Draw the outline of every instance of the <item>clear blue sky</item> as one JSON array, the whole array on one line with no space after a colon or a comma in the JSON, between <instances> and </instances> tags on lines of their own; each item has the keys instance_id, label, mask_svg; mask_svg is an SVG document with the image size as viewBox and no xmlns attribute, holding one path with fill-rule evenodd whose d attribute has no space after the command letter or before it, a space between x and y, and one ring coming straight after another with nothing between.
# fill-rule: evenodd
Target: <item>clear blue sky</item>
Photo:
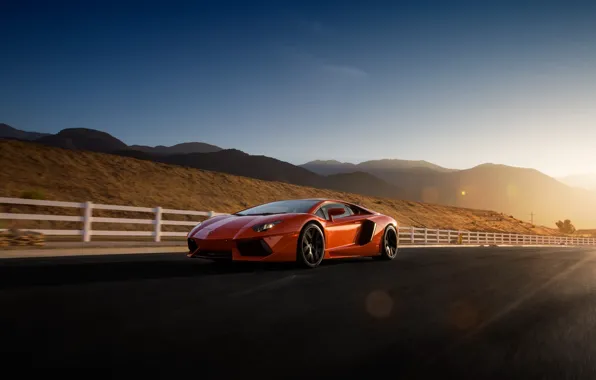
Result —
<instances>
[{"instance_id":1,"label":"clear blue sky","mask_svg":"<svg viewBox=\"0 0 596 380\"><path fill-rule=\"evenodd\" d=\"M81 127L105 130L129 144L168 145L188 141L202 141L255 154L263 154L298 164L314 159L335 159L353 162L382 158L423 159L448 167L465 168L488 162L536 168L552 175L596 171L596 2L557 1L476 2L413 1L313 2L303 1L247 2L205 1L184 2L38 1L0 1L0 121L20 129L54 133L64 128Z\"/></svg>"}]
</instances>

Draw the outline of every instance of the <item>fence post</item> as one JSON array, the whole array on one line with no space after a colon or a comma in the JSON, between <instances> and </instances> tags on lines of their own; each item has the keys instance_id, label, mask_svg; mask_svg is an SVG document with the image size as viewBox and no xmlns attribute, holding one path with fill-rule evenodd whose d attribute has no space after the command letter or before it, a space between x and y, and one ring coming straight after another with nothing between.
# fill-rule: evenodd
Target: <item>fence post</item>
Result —
<instances>
[{"instance_id":1,"label":"fence post","mask_svg":"<svg viewBox=\"0 0 596 380\"><path fill-rule=\"evenodd\" d=\"M415 242L415 227L412 226L411 229L411 233L410 231L411 237L411 244L414 244Z\"/></svg>"},{"instance_id":2,"label":"fence post","mask_svg":"<svg viewBox=\"0 0 596 380\"><path fill-rule=\"evenodd\" d=\"M426 227L424 230L424 244L426 245L428 241L428 230Z\"/></svg>"},{"instance_id":3,"label":"fence post","mask_svg":"<svg viewBox=\"0 0 596 380\"><path fill-rule=\"evenodd\" d=\"M207 218L209 219L210 218L214 216L214 211L209 211L208 214Z\"/></svg>"},{"instance_id":4,"label":"fence post","mask_svg":"<svg viewBox=\"0 0 596 380\"><path fill-rule=\"evenodd\" d=\"M90 242L92 233L91 227L92 221L93 202L88 201L86 202L85 203L84 209L83 232L83 242Z\"/></svg>"},{"instance_id":5,"label":"fence post","mask_svg":"<svg viewBox=\"0 0 596 380\"><path fill-rule=\"evenodd\" d=\"M159 206L155 208L155 218L154 223L155 227L154 234L154 241L156 242L160 242L161 240L161 232L162 212L162 208L163 207Z\"/></svg>"}]
</instances>

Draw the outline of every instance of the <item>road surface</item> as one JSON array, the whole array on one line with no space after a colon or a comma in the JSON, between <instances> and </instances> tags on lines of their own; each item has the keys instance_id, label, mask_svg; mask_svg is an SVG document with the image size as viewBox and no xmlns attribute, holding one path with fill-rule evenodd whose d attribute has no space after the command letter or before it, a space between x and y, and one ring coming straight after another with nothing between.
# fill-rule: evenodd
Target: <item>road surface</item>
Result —
<instances>
[{"instance_id":1,"label":"road surface","mask_svg":"<svg viewBox=\"0 0 596 380\"><path fill-rule=\"evenodd\" d=\"M444 378L473 379L596 378L596 250L587 248L483 248L402 249L398 258L390 263L363 259L327 263L314 270L301 270L285 265L257 265L219 266L178 253L124 256L47 258L0 260L0 344L4 373L13 366L25 374L49 368L95 368L84 376L135 378L146 375L169 377L188 376L199 379L246 378L376 378L409 379Z\"/></svg>"}]
</instances>

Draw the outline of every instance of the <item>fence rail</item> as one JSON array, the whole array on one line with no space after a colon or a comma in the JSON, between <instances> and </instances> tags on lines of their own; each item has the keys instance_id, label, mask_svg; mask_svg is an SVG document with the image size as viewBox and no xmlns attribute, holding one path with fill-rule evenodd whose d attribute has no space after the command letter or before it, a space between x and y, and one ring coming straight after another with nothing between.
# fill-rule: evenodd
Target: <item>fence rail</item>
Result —
<instances>
[{"instance_id":1,"label":"fence rail","mask_svg":"<svg viewBox=\"0 0 596 380\"><path fill-rule=\"evenodd\" d=\"M83 203L73 202L50 201L0 197L0 204L24 205L52 207L75 208L83 209L82 216L53 215L16 213L0 213L0 220L25 220L78 222L82 223L82 229L78 230L46 229L30 229L46 235L61 236L82 236L83 242L90 242L92 236L110 236L153 237L155 242L160 242L162 237L185 237L188 232L170 232L162 230L162 226L195 226L199 221L180 221L163 219L164 214L209 217L227 214L210 211L199 211L141 207L115 205L97 204L88 201ZM596 245L596 238L584 238L561 236L529 235L513 234L509 233L475 232L463 230L447 230L407 227L399 227L399 242L403 244L424 244L431 245L454 244L476 244L480 245L501 244L524 245ZM94 223L120 223L154 225L153 231L135 231L97 230L91 229ZM153 213L152 219L99 217L93 216L93 210L103 210Z\"/></svg>"},{"instance_id":2,"label":"fence rail","mask_svg":"<svg viewBox=\"0 0 596 380\"><path fill-rule=\"evenodd\" d=\"M507 233L479 232L475 232L464 230L441 230L410 227L399 227L399 243L435 245L448 244L474 244L483 245L498 244L521 245L585 245L596 246L596 238L586 238L563 236L537 235L528 235Z\"/></svg>"},{"instance_id":3,"label":"fence rail","mask_svg":"<svg viewBox=\"0 0 596 380\"><path fill-rule=\"evenodd\" d=\"M92 236L119 236L142 237L154 237L154 241L160 242L162 237L185 237L188 232L174 232L162 231L162 226L187 226L191 227L199 223L196 221L163 220L163 215L203 216L208 218L214 216L224 214L211 211L202 211L184 210L142 207L100 204L89 202L78 203L72 202L50 201L0 197L0 204L25 205L51 207L79 208L83 210L83 216L12 213L0 213L0 220L23 220L77 222L82 222L82 229L78 230L46 229L29 229L32 231L54 236L82 236L84 242L90 242ZM129 231L107 230L92 230L92 223L119 223L153 225L153 231ZM101 217L93 216L93 210L104 210L149 213L154 214L151 219ZM1 232L7 229L0 229Z\"/></svg>"}]
</instances>

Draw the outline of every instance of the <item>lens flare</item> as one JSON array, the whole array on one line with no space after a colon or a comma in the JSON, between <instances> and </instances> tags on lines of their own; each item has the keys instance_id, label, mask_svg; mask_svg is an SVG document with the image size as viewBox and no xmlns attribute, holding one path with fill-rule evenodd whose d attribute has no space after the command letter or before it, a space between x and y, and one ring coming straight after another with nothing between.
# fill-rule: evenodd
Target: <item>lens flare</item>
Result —
<instances>
[{"instance_id":1,"label":"lens flare","mask_svg":"<svg viewBox=\"0 0 596 380\"><path fill-rule=\"evenodd\" d=\"M390 295L386 291L377 290L368 294L365 301L366 307L367 312L372 316L378 318L386 318L391 314L393 307L394 302Z\"/></svg>"}]
</instances>

